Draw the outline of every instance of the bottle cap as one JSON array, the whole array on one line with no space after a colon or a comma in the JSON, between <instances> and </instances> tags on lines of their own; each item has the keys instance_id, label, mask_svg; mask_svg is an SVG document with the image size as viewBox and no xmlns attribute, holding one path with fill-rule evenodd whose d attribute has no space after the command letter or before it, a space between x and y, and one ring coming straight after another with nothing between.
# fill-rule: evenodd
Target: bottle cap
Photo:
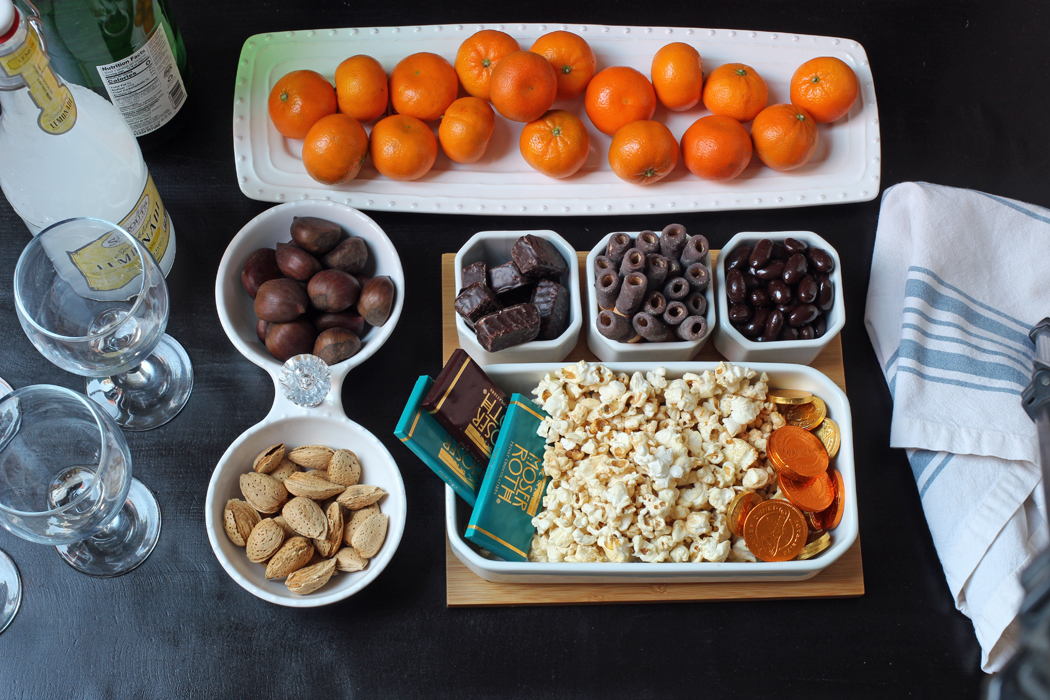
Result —
<instances>
[{"instance_id":1,"label":"bottle cap","mask_svg":"<svg viewBox=\"0 0 1050 700\"><path fill-rule=\"evenodd\" d=\"M18 12L14 6L12 0L0 0L0 42L4 42L17 30L19 22L19 17Z\"/></svg>"}]
</instances>

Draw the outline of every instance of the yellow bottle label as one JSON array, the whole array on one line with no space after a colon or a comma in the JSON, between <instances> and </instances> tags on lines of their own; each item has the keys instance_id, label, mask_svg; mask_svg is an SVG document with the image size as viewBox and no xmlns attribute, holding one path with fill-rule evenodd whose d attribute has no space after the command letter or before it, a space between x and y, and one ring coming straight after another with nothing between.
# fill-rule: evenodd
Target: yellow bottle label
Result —
<instances>
[{"instance_id":1,"label":"yellow bottle label","mask_svg":"<svg viewBox=\"0 0 1050 700\"><path fill-rule=\"evenodd\" d=\"M56 135L68 132L75 125L77 114L76 104L68 87L60 83L49 65L49 58L40 48L36 33L30 29L26 34L26 41L19 49L0 58L0 66L8 77L20 76L25 83L34 102L41 111L38 121L39 126L47 133Z\"/></svg>"},{"instance_id":2,"label":"yellow bottle label","mask_svg":"<svg viewBox=\"0 0 1050 700\"><path fill-rule=\"evenodd\" d=\"M108 234L69 254L71 260L84 277L90 289L97 292L107 292L120 289L133 281L141 272L141 267L131 253L131 247L119 236ZM133 210L119 224L140 241L156 261L161 261L166 251L170 240L171 222L150 174L141 195ZM129 295L137 293L136 289L130 291Z\"/></svg>"}]
</instances>

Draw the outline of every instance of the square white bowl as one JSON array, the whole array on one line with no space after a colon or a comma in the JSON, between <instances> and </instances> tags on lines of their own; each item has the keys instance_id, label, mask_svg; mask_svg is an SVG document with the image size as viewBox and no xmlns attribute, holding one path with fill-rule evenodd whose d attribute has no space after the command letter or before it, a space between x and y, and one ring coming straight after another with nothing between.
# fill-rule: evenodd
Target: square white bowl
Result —
<instances>
[{"instance_id":1,"label":"square white bowl","mask_svg":"<svg viewBox=\"0 0 1050 700\"><path fill-rule=\"evenodd\" d=\"M446 530L453 552L468 569L487 581L523 583L658 583L796 581L811 578L839 559L854 544L859 532L859 520L851 413L849 402L844 392L820 371L804 365L752 363L746 366L769 375L769 386L807 390L824 400L829 416L839 424L841 436L840 449L832 464L842 475L844 491L844 510L841 522L831 533L832 542L828 549L811 559L776 562L631 563L559 563L509 562L481 554L476 547L463 538L470 510L451 488L445 486ZM502 365L485 368L491 379L504 390L529 395L543 377L565 365L557 363ZM651 363L607 363L614 372L648 372L661 366L666 368L668 377L679 377L686 372L701 372L718 367L717 362Z\"/></svg>"},{"instance_id":2,"label":"square white bowl","mask_svg":"<svg viewBox=\"0 0 1050 700\"><path fill-rule=\"evenodd\" d=\"M588 254L586 262L586 280L587 308L586 313L588 345L597 358L604 362L682 362L690 360L702 349L714 332L716 320L714 270L711 270L711 257L709 251L703 261L711 272L711 282L705 292L708 304L705 316L708 326L707 334L703 338L693 341L640 342L630 343L611 340L600 333L597 328L598 306L595 289L594 259L606 252L609 240L618 232L610 232ZM634 240L641 232L627 232Z\"/></svg>"},{"instance_id":3,"label":"square white bowl","mask_svg":"<svg viewBox=\"0 0 1050 700\"><path fill-rule=\"evenodd\" d=\"M453 311L460 346L480 365L521 362L558 362L564 359L576 345L582 324L578 256L573 247L558 234L549 230L525 230L521 231L490 231L480 232L471 237L457 253L455 259L455 283L457 296L462 287L462 268L477 262L485 262L489 269L511 261L511 248L520 237L531 234L545 239L555 245L567 263L568 268L559 283L568 289L570 294L570 314L569 325L558 338L543 341L537 340L491 353L482 348L475 335L461 316Z\"/></svg>"},{"instance_id":4,"label":"square white bowl","mask_svg":"<svg viewBox=\"0 0 1050 700\"><path fill-rule=\"evenodd\" d=\"M714 275L720 292L717 296L717 306L719 323L714 341L719 352L729 361L739 363L768 362L779 362L808 365L821 353L828 344L844 327L845 317L841 271L841 262L837 251L825 240L815 233L806 231L786 231L782 232L741 232L732 237L720 254ZM810 340L787 340L767 342L758 342L748 339L732 326L728 317L729 304L725 294L726 282L724 260L740 244L752 246L759 241L767 238L775 242L782 242L787 238L793 238L805 242L808 246L822 248L830 254L834 261L834 268L830 275L834 288L834 304L827 316L827 328L823 336Z\"/></svg>"}]
</instances>

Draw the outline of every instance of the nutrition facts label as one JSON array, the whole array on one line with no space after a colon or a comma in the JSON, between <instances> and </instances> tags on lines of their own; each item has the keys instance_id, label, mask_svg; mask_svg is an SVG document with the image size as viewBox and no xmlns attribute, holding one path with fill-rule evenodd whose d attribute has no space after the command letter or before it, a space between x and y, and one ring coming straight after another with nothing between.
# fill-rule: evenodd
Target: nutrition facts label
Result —
<instances>
[{"instance_id":1,"label":"nutrition facts label","mask_svg":"<svg viewBox=\"0 0 1050 700\"><path fill-rule=\"evenodd\" d=\"M96 67L112 102L118 108L136 136L142 136L158 129L174 117L186 99L185 87L163 27L158 26L151 37L141 48L122 60Z\"/></svg>"}]
</instances>

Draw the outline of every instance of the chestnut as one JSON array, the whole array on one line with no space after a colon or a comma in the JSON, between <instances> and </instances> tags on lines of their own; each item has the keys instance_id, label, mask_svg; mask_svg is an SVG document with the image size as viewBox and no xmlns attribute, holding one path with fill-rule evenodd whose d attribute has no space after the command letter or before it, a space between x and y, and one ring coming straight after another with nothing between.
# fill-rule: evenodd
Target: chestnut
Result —
<instances>
[{"instance_id":1,"label":"chestnut","mask_svg":"<svg viewBox=\"0 0 1050 700\"><path fill-rule=\"evenodd\" d=\"M355 355L361 348L361 342L358 336L353 332L344 328L335 327L324 331L317 337L313 347L313 354L319 357L329 366L334 365Z\"/></svg>"},{"instance_id":2,"label":"chestnut","mask_svg":"<svg viewBox=\"0 0 1050 700\"><path fill-rule=\"evenodd\" d=\"M318 217L294 217L290 229L291 237L298 247L311 254L320 256L326 254L336 246L342 236L342 230L338 224Z\"/></svg>"},{"instance_id":3,"label":"chestnut","mask_svg":"<svg viewBox=\"0 0 1050 700\"><path fill-rule=\"evenodd\" d=\"M361 289L356 279L346 272L332 269L319 272L310 279L307 289L312 306L320 311L329 312L341 312L348 308L358 301Z\"/></svg>"},{"instance_id":4,"label":"chestnut","mask_svg":"<svg viewBox=\"0 0 1050 700\"><path fill-rule=\"evenodd\" d=\"M265 344L267 349L274 358L283 363L295 355L311 353L314 346L315 336L313 325L303 319L297 319L286 323L271 323L267 329Z\"/></svg>"},{"instance_id":5,"label":"chestnut","mask_svg":"<svg viewBox=\"0 0 1050 700\"><path fill-rule=\"evenodd\" d=\"M374 278L361 290L357 305L357 311L372 326L383 326L389 318L393 303L395 288L389 276L379 276Z\"/></svg>"},{"instance_id":6,"label":"chestnut","mask_svg":"<svg viewBox=\"0 0 1050 700\"><path fill-rule=\"evenodd\" d=\"M319 315L313 320L314 326L317 332L321 333L331 328L344 328L353 332L359 337L364 336L365 324L364 318L349 310L341 312L335 313L323 313Z\"/></svg>"},{"instance_id":7,"label":"chestnut","mask_svg":"<svg viewBox=\"0 0 1050 700\"><path fill-rule=\"evenodd\" d=\"M261 285L255 298L254 309L256 316L260 319L275 323L280 323L293 321L305 312L309 303L307 293L297 281L287 278L280 278L265 282Z\"/></svg>"},{"instance_id":8,"label":"chestnut","mask_svg":"<svg viewBox=\"0 0 1050 700\"><path fill-rule=\"evenodd\" d=\"M255 300L258 289L264 282L282 277L282 273L276 259L276 251L271 248L260 248L250 254L243 268L241 275L242 286L251 298Z\"/></svg>"},{"instance_id":9,"label":"chestnut","mask_svg":"<svg viewBox=\"0 0 1050 700\"><path fill-rule=\"evenodd\" d=\"M322 270L322 265L316 258L294 244L278 242L276 246L276 261L284 275L292 279L305 282Z\"/></svg>"},{"instance_id":10,"label":"chestnut","mask_svg":"<svg viewBox=\"0 0 1050 700\"><path fill-rule=\"evenodd\" d=\"M356 274L362 272L367 264L369 255L367 245L363 238L352 236L339 243L329 252L323 256L322 261L325 267L331 269L337 269L352 274Z\"/></svg>"},{"instance_id":11,"label":"chestnut","mask_svg":"<svg viewBox=\"0 0 1050 700\"><path fill-rule=\"evenodd\" d=\"M267 329L269 325L269 322L261 319L258 319L256 327L256 332L258 337L261 342L265 343L265 338Z\"/></svg>"}]
</instances>

